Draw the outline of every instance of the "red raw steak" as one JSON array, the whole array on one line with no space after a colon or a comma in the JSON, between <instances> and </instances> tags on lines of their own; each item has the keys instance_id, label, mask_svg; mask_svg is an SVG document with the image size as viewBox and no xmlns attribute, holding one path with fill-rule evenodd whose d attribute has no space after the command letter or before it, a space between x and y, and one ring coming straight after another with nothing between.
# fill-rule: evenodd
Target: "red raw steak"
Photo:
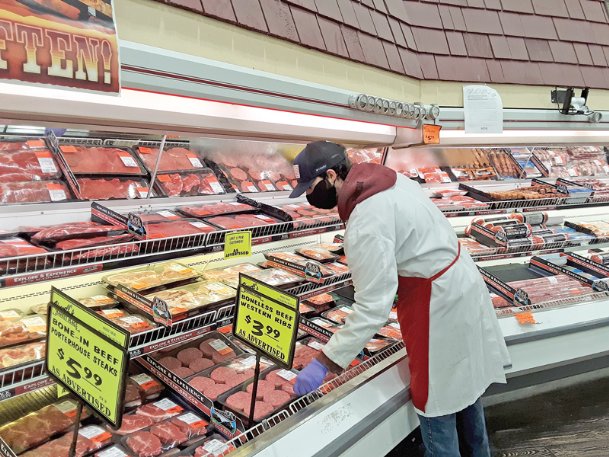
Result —
<instances>
[{"instance_id":1,"label":"red raw steak","mask_svg":"<svg viewBox=\"0 0 609 457\"><path fill-rule=\"evenodd\" d=\"M68 166L74 174L102 174L135 175L142 175L143 171L131 153L126 150L115 148L62 145L60 148Z\"/></svg>"},{"instance_id":2,"label":"red raw steak","mask_svg":"<svg viewBox=\"0 0 609 457\"><path fill-rule=\"evenodd\" d=\"M73 222L44 227L39 230L32 236L31 240L36 243L54 243L72 238L97 237L113 233L120 233L124 231L124 227L109 225L105 225L89 221L83 222ZM69 245L60 249L71 249Z\"/></svg>"},{"instance_id":3,"label":"red raw steak","mask_svg":"<svg viewBox=\"0 0 609 457\"><path fill-rule=\"evenodd\" d=\"M61 172L50 151L43 149L33 151L24 151L12 153L0 153L0 177L3 182L14 181L27 181L55 179L61 177Z\"/></svg>"},{"instance_id":4,"label":"red raw steak","mask_svg":"<svg viewBox=\"0 0 609 457\"><path fill-rule=\"evenodd\" d=\"M125 416L124 414L121 427L116 432L117 434L122 435L126 435L130 434L134 432L153 425L154 421L150 417L142 415L136 414L130 414Z\"/></svg>"},{"instance_id":5,"label":"red raw steak","mask_svg":"<svg viewBox=\"0 0 609 457\"><path fill-rule=\"evenodd\" d=\"M158 171L184 171L198 169L204 167L195 153L186 148L180 147L172 147L164 150L159 164ZM137 152L148 170L152 172L154 170L159 153L159 148L138 147Z\"/></svg>"},{"instance_id":6,"label":"red raw steak","mask_svg":"<svg viewBox=\"0 0 609 457\"><path fill-rule=\"evenodd\" d=\"M185 442L189 439L189 436L185 433L178 427L170 422L164 422L150 428L150 433L158 437L163 445L173 447Z\"/></svg>"},{"instance_id":7,"label":"red raw steak","mask_svg":"<svg viewBox=\"0 0 609 457\"><path fill-rule=\"evenodd\" d=\"M177 220L175 221L171 221L146 224L146 237L150 239L172 237L176 236L197 235L213 232L215 229L211 226L200 221L190 220Z\"/></svg>"},{"instance_id":8,"label":"red raw steak","mask_svg":"<svg viewBox=\"0 0 609 457\"><path fill-rule=\"evenodd\" d=\"M79 186L81 199L86 200L126 199L130 199L145 198L148 192L148 185L145 181L139 180L115 178L110 179L100 178L78 178L77 181Z\"/></svg>"},{"instance_id":9,"label":"red raw steak","mask_svg":"<svg viewBox=\"0 0 609 457\"><path fill-rule=\"evenodd\" d=\"M42 203L49 202L64 201L70 198L70 193L65 184L58 181L31 181L29 182L0 182L0 204L27 203Z\"/></svg>"},{"instance_id":10,"label":"red raw steak","mask_svg":"<svg viewBox=\"0 0 609 457\"><path fill-rule=\"evenodd\" d=\"M149 432L135 432L128 437L126 441L127 446L134 452L137 457L155 457L159 455L163 452L161 440L156 436Z\"/></svg>"}]
</instances>

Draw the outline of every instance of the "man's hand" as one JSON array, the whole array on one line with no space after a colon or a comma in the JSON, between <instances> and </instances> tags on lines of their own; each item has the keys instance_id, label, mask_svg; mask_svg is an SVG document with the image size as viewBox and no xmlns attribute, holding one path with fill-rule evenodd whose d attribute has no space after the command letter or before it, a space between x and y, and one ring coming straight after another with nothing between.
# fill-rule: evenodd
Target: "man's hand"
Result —
<instances>
[{"instance_id":1,"label":"man's hand","mask_svg":"<svg viewBox=\"0 0 609 457\"><path fill-rule=\"evenodd\" d=\"M299 396L305 395L315 390L320 387L328 372L328 368L318 360L316 359L310 363L298 374L294 388L294 392Z\"/></svg>"}]
</instances>

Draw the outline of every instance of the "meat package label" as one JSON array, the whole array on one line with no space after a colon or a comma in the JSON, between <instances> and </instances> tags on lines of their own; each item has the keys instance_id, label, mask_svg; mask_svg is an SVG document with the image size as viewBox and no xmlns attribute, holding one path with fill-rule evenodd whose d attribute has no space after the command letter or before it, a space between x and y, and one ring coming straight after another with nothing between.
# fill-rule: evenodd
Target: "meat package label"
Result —
<instances>
[{"instance_id":1,"label":"meat package label","mask_svg":"<svg viewBox=\"0 0 609 457\"><path fill-rule=\"evenodd\" d=\"M53 288L51 294L51 302L48 315L48 336L46 354L46 368L48 373L61 385L81 400L114 427L121 426L129 354L127 350L129 338L129 333L93 312L57 289Z\"/></svg>"},{"instance_id":2,"label":"meat package label","mask_svg":"<svg viewBox=\"0 0 609 457\"><path fill-rule=\"evenodd\" d=\"M291 368L294 354L294 350L300 318L298 298L292 295L240 273L240 278L236 306L236 312L233 329L234 336L245 343L255 348L285 368Z\"/></svg>"}]
</instances>

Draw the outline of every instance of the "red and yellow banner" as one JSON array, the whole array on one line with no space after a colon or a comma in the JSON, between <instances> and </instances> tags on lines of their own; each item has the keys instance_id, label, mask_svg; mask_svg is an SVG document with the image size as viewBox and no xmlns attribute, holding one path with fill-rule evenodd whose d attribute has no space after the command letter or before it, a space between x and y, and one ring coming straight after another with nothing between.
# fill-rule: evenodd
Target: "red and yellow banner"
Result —
<instances>
[{"instance_id":1,"label":"red and yellow banner","mask_svg":"<svg viewBox=\"0 0 609 457\"><path fill-rule=\"evenodd\" d=\"M16 80L28 83L38 83L111 93L118 93L120 89L120 69L118 43L112 8L112 0L0 0L0 79Z\"/></svg>"}]
</instances>

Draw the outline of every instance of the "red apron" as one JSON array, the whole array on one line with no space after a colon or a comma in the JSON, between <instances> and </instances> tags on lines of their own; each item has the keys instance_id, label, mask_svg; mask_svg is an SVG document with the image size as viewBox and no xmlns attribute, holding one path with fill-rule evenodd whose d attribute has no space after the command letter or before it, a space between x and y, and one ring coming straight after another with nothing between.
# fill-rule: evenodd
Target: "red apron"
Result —
<instances>
[{"instance_id":1,"label":"red apron","mask_svg":"<svg viewBox=\"0 0 609 457\"><path fill-rule=\"evenodd\" d=\"M459 259L461 247L459 243L457 255L449 265L430 278L398 277L398 290L397 315L409 359L409 366L411 378L410 390L414 406L424 413L428 399L429 381L429 339L430 317L430 304L433 282L445 274Z\"/></svg>"}]
</instances>

